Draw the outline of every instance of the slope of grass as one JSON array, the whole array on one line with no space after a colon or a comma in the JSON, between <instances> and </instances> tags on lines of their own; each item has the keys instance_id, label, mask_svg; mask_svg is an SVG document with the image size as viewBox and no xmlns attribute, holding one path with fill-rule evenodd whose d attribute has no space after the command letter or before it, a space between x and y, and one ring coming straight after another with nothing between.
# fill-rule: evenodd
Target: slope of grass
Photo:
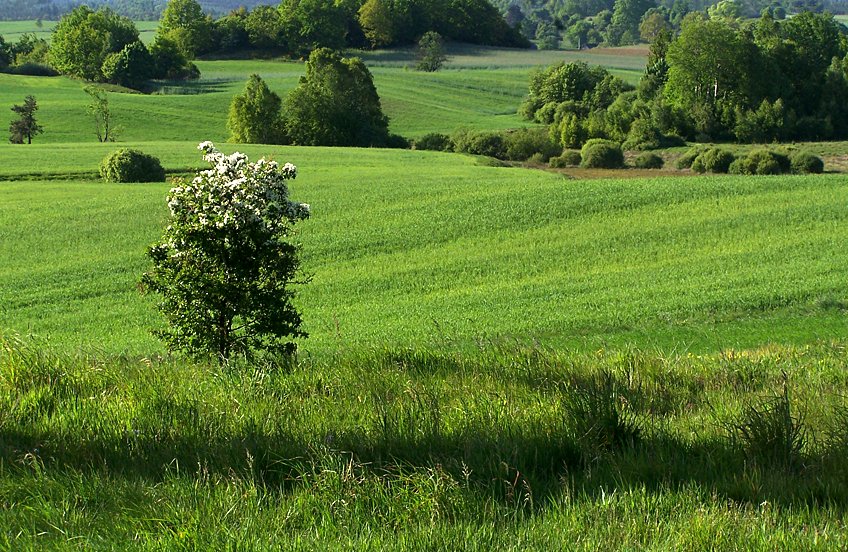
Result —
<instances>
[{"instance_id":1,"label":"slope of grass","mask_svg":"<svg viewBox=\"0 0 848 552\"><path fill-rule=\"evenodd\" d=\"M393 132L413 138L429 132L450 133L462 126L481 130L512 128L528 125L515 112L526 94L532 68L567 59L583 59L611 67L616 73L633 82L637 82L645 62L643 57L610 53L563 53L564 57L546 52L485 48L456 45L454 61L439 73L425 73L408 70L406 66L412 62L410 51L378 52L359 52L372 66L375 83ZM304 69L303 63L281 60L217 60L197 62L203 77L194 83L163 83L157 94L110 93L109 98L116 121L123 129L119 139L131 141L172 140L200 141L206 139L221 141L227 138L226 119L231 97L241 91L249 75L255 73L261 75L273 90L284 97L296 84ZM39 105L38 119L46 131L36 141L48 143L95 141L96 135L86 109L89 99L83 91L84 83L63 77L30 77L0 74L0 106L21 103L26 95L35 95Z\"/></svg>"},{"instance_id":2,"label":"slope of grass","mask_svg":"<svg viewBox=\"0 0 848 552\"><path fill-rule=\"evenodd\" d=\"M302 226L305 268L315 277L299 296L310 337L303 347L317 353L341 347L391 343L399 345L443 342L449 347L466 347L478 339L536 340L550 345L622 343L706 349L776 342L797 343L844 334L844 274L848 266L844 204L848 187L841 177L694 177L684 179L569 181L544 172L476 166L473 158L431 152L250 146L244 149L255 157L262 151L301 167L293 197L313 205L315 216ZM144 249L158 237L165 218L164 195L169 185L109 185L96 182L2 182L6 206L0 215L3 240L0 251L0 303L6 328L49 336L59 344L97 346L109 350L159 351L147 330L157 325L150 301L139 297L134 286L145 266ZM154 143L141 148L162 155L167 168L197 166L199 158L191 145ZM45 166L73 158L43 146ZM84 164L79 156L80 170L90 169L107 148L100 145Z\"/></svg>"},{"instance_id":3,"label":"slope of grass","mask_svg":"<svg viewBox=\"0 0 848 552\"><path fill-rule=\"evenodd\" d=\"M26 20L24 21L0 21L0 35L8 42L17 42L23 34L33 34L40 38L50 41L52 37L52 32L58 22L43 20L40 27L35 20ZM158 25L158 21L134 21L135 25L139 32L139 37L144 43L149 45L153 41Z\"/></svg>"}]
</instances>

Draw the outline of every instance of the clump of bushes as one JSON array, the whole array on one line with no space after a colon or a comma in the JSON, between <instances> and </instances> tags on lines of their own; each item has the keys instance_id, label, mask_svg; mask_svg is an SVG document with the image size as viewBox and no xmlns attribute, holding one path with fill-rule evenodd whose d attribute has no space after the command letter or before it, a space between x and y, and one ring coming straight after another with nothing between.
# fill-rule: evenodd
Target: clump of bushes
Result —
<instances>
[{"instance_id":1,"label":"clump of bushes","mask_svg":"<svg viewBox=\"0 0 848 552\"><path fill-rule=\"evenodd\" d=\"M504 139L500 134L493 132L478 132L467 130L460 130L453 136L454 150L458 152L476 155L480 155L502 159L506 159L506 144Z\"/></svg>"},{"instance_id":2,"label":"clump of bushes","mask_svg":"<svg viewBox=\"0 0 848 552\"><path fill-rule=\"evenodd\" d=\"M535 156L542 162L547 162L550 158L560 154L561 148L551 140L549 132L546 128L525 128L505 133L504 138L506 149L505 154L507 159L513 161L525 161Z\"/></svg>"},{"instance_id":3,"label":"clump of bushes","mask_svg":"<svg viewBox=\"0 0 848 552\"><path fill-rule=\"evenodd\" d=\"M581 164L582 157L580 151L574 150L565 150L558 156L550 158L549 165L552 168L556 168L575 167Z\"/></svg>"},{"instance_id":4,"label":"clump of bushes","mask_svg":"<svg viewBox=\"0 0 848 552\"><path fill-rule=\"evenodd\" d=\"M441 151L448 152L453 151L454 147L453 141L451 139L449 135L438 133L429 133L414 141L414 149L418 150Z\"/></svg>"},{"instance_id":5,"label":"clump of bushes","mask_svg":"<svg viewBox=\"0 0 848 552\"><path fill-rule=\"evenodd\" d=\"M677 169L683 170L684 169L690 169L694 161L699 155L705 151L705 148L702 146L696 146L691 148L685 153L677 159L676 164Z\"/></svg>"},{"instance_id":6,"label":"clump of bushes","mask_svg":"<svg viewBox=\"0 0 848 552\"><path fill-rule=\"evenodd\" d=\"M822 159L808 152L800 151L790 155L790 163L792 172L800 174L819 174L823 172L824 168L824 163Z\"/></svg>"},{"instance_id":7,"label":"clump of bushes","mask_svg":"<svg viewBox=\"0 0 848 552\"><path fill-rule=\"evenodd\" d=\"M637 156L634 161L635 167L645 169L661 169L664 165L664 161L662 157L656 154L648 152L646 152Z\"/></svg>"},{"instance_id":8,"label":"clump of bushes","mask_svg":"<svg viewBox=\"0 0 848 552\"><path fill-rule=\"evenodd\" d=\"M787 173L791 171L791 164L789 159L786 155L769 150L760 149L751 151L745 156L738 159L732 163L729 170L732 174L747 175L773 175Z\"/></svg>"},{"instance_id":9,"label":"clump of bushes","mask_svg":"<svg viewBox=\"0 0 848 552\"><path fill-rule=\"evenodd\" d=\"M624 158L623 153L619 144L612 141L601 139L591 139L585 143L581 151L581 167L588 168L608 168L606 169L620 168L624 166Z\"/></svg>"},{"instance_id":10,"label":"clump of bushes","mask_svg":"<svg viewBox=\"0 0 848 552\"><path fill-rule=\"evenodd\" d=\"M158 158L133 149L122 148L115 151L105 157L100 164L100 175L106 182L160 182L165 181L165 172Z\"/></svg>"},{"instance_id":11,"label":"clump of bushes","mask_svg":"<svg viewBox=\"0 0 848 552\"><path fill-rule=\"evenodd\" d=\"M727 173L731 165L735 161L735 156L730 151L720 148L714 147L706 150L696 156L693 160L691 165L691 169L696 172L701 173L709 172L716 173Z\"/></svg>"}]
</instances>

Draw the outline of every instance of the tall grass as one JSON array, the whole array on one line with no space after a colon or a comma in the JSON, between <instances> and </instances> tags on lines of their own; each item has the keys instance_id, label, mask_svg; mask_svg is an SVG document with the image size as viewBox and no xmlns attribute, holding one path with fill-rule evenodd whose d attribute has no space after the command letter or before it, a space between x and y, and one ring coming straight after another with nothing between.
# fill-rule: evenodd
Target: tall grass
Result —
<instances>
[{"instance_id":1,"label":"tall grass","mask_svg":"<svg viewBox=\"0 0 848 552\"><path fill-rule=\"evenodd\" d=\"M253 546L331 548L341 541L372 549L452 549L461 535L467 549L510 548L519 538L524 548L714 546L742 548L844 546L848 490L837 442L821 438L834 430L829 413L840 406L846 375L842 342L797 348L780 348L734 355L659 355L637 351L583 353L487 346L475 354L447 353L425 348L360 350L320 361L302 360L287 370L261 365L217 368L174 360L61 353L42 343L4 337L0 357L0 542L10 549L134 545L143 548ZM804 469L774 472L753 464L727 428L745 420L745 406L762 394L779 393L789 374L793 402L807 409ZM578 411L563 407L572 395L587 393L607 409L625 406L643 430L638 440L585 455ZM739 374L753 367L760 380L753 389Z\"/></svg>"}]
</instances>

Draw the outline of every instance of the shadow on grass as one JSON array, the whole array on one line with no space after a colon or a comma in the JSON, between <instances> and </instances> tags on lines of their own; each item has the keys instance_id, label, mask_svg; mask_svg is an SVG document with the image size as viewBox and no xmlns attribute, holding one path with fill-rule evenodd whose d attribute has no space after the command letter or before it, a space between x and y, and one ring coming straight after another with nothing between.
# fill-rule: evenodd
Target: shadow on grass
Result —
<instances>
[{"instance_id":1,"label":"shadow on grass","mask_svg":"<svg viewBox=\"0 0 848 552\"><path fill-rule=\"evenodd\" d=\"M152 94L163 95L195 95L225 92L230 88L230 84L236 79L222 78L214 79L200 79L192 81L155 81L151 91Z\"/></svg>"},{"instance_id":2,"label":"shadow on grass","mask_svg":"<svg viewBox=\"0 0 848 552\"><path fill-rule=\"evenodd\" d=\"M485 431L467 429L448 434L437 432L421 435L366 434L358 431L331 433L319 441L308 443L283 434L269 434L256 431L224 438L174 434L165 436L128 434L118 439L69 439L65 436L0 430L0 463L24 469L36 462L43 474L67 469L160 481L175 470L185 474L200 472L250 480L271 492L288 492L298 485L307 485L318 475L336 470L341 462L366 471L388 484L400 474L437 469L459 482L467 481L476 493L504 503L527 502L531 511L540 510L565 489L586 495L636 489L659 493L692 486L734 502L756 504L765 502L782 506L828 506L842 511L848 509L848 481L842 458L825 454L806 456L803 466L792 468L776 464L753 462L727 440L685 441L659 432L648 434L627 447L586 449L565 435L518 427Z\"/></svg>"}]
</instances>

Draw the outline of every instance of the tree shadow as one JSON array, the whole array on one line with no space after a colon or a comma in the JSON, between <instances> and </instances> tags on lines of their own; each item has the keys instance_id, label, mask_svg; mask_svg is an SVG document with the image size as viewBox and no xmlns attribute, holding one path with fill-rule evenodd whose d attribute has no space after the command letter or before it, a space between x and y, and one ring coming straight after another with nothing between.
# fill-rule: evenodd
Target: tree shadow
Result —
<instances>
[{"instance_id":1,"label":"tree shadow","mask_svg":"<svg viewBox=\"0 0 848 552\"><path fill-rule=\"evenodd\" d=\"M210 79L185 80L165 81L153 81L149 92L154 95L194 95L218 93L225 92L230 88L230 84L237 81L236 79L224 78L214 78Z\"/></svg>"}]
</instances>

